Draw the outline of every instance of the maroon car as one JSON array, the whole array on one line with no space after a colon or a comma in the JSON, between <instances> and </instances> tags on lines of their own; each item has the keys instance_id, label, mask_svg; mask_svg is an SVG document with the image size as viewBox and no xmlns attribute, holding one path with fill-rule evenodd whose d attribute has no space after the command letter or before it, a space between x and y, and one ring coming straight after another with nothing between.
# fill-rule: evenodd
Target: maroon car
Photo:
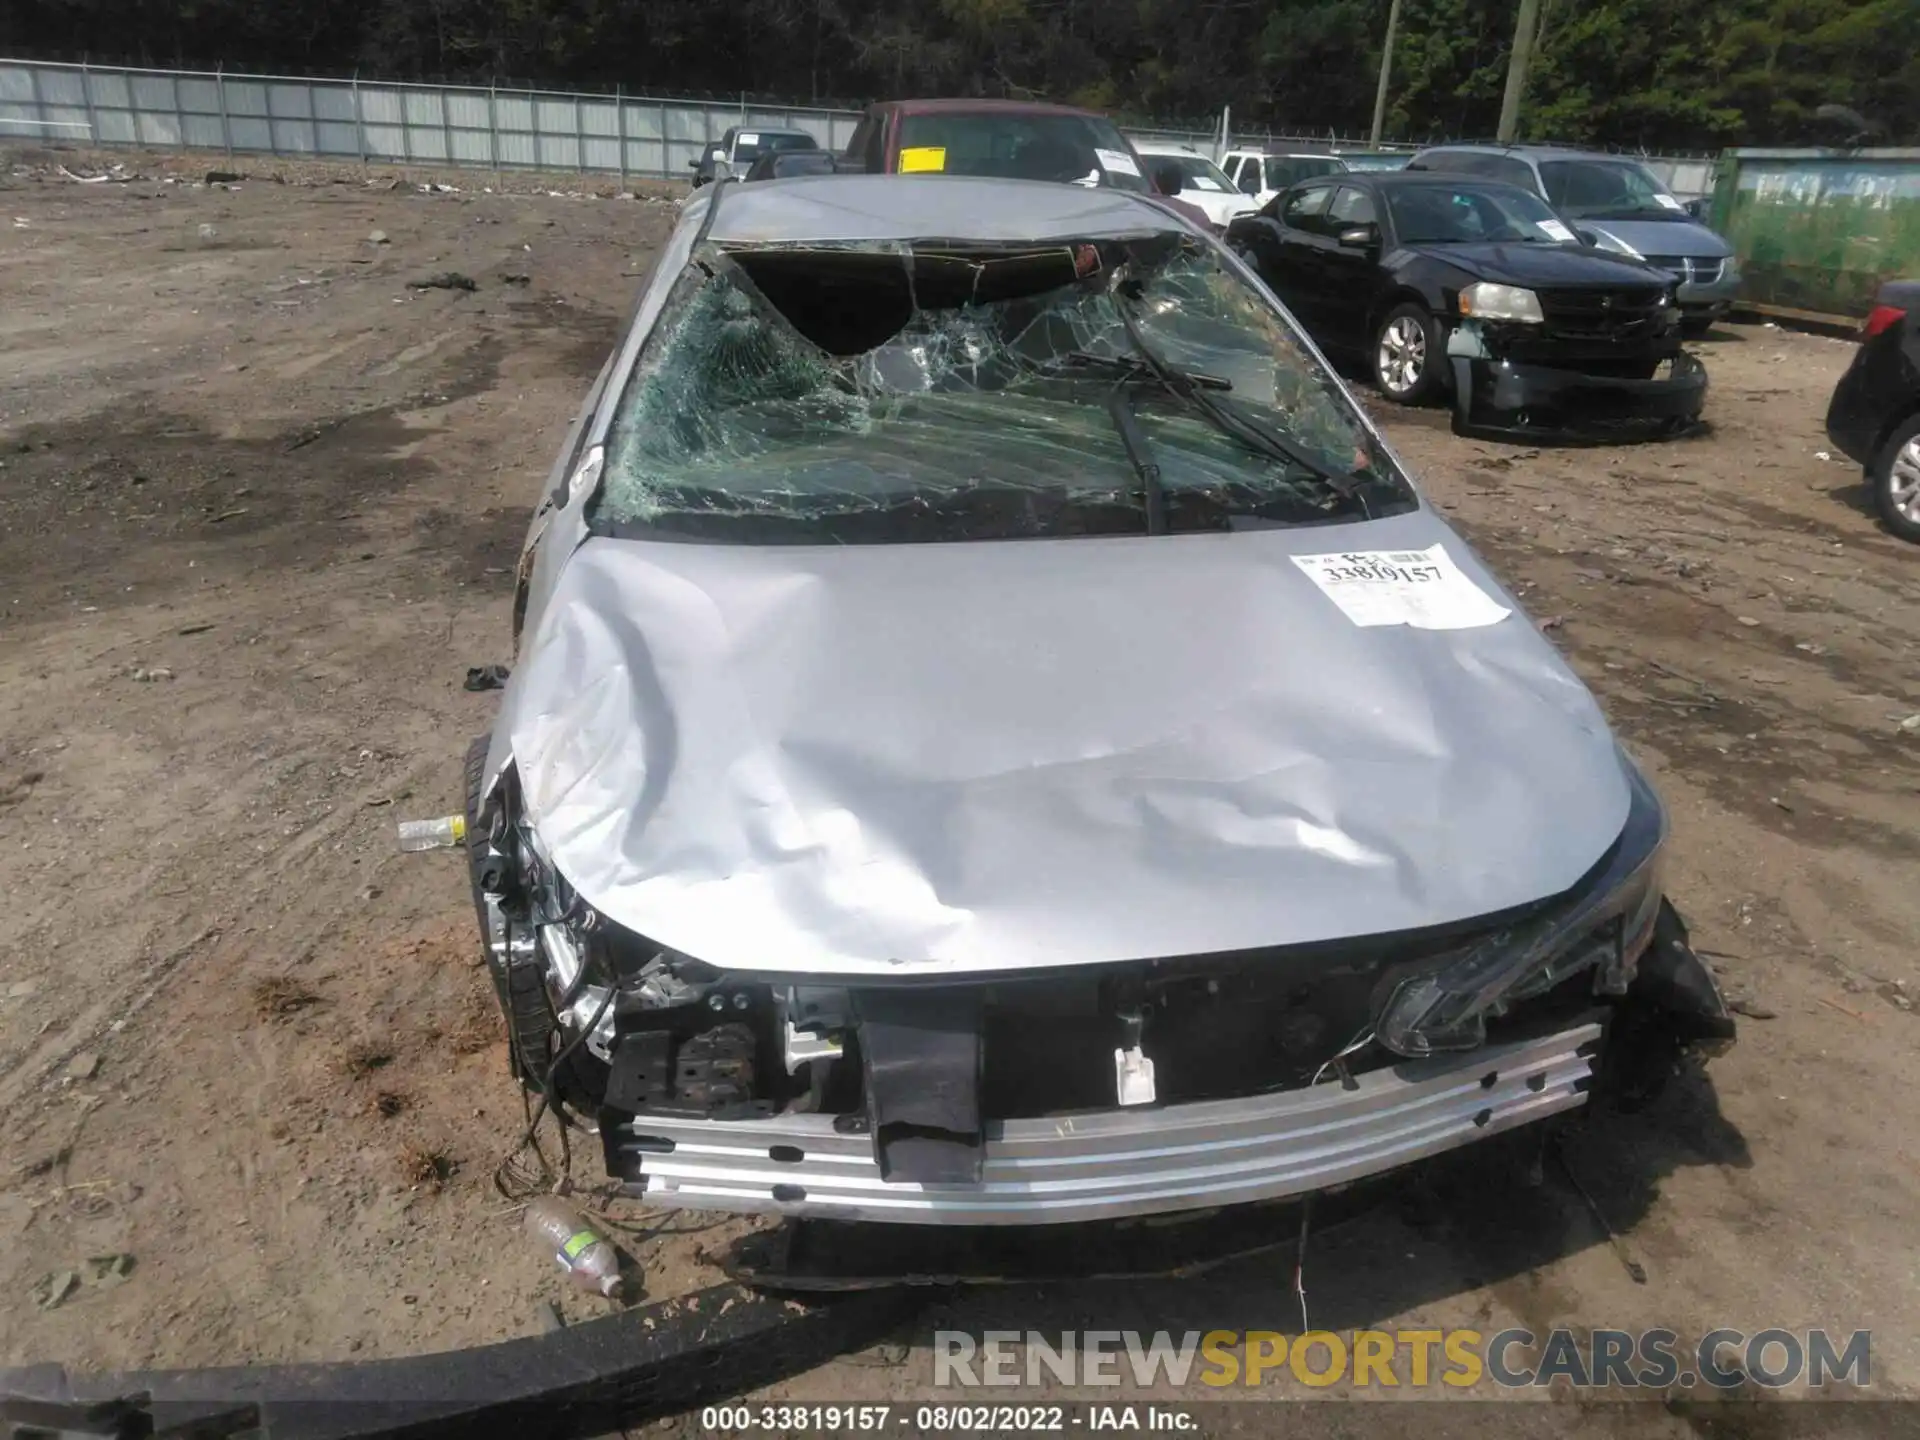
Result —
<instances>
[{"instance_id":1,"label":"maroon car","mask_svg":"<svg viewBox=\"0 0 1920 1440\"><path fill-rule=\"evenodd\" d=\"M1211 227L1199 207L1159 192L1146 163L1110 119L1095 112L1038 102L980 99L932 99L881 102L867 108L842 158L843 167L879 174L932 173L1101 185L1147 194L1206 230Z\"/></svg>"}]
</instances>

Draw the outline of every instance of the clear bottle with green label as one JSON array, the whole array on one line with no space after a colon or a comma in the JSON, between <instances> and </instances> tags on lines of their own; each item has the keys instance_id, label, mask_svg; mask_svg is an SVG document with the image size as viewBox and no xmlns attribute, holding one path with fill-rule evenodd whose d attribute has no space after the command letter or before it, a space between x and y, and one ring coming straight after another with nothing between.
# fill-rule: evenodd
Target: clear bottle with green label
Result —
<instances>
[{"instance_id":1,"label":"clear bottle with green label","mask_svg":"<svg viewBox=\"0 0 1920 1440\"><path fill-rule=\"evenodd\" d=\"M621 1288L620 1260L614 1246L597 1232L580 1211L559 1197L546 1194L528 1204L524 1221L527 1232L549 1248L559 1266L583 1289L614 1298Z\"/></svg>"},{"instance_id":2,"label":"clear bottle with green label","mask_svg":"<svg viewBox=\"0 0 1920 1440\"><path fill-rule=\"evenodd\" d=\"M404 852L416 852L442 848L456 848L465 842L466 824L463 816L455 815L432 820L401 821L398 826L399 849Z\"/></svg>"}]
</instances>

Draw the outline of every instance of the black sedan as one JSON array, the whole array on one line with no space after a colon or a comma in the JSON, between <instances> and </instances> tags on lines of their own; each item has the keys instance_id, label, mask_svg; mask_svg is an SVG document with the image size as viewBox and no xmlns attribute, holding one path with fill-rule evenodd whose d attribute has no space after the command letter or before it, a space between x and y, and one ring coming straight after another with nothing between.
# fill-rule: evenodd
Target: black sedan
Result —
<instances>
[{"instance_id":1,"label":"black sedan","mask_svg":"<svg viewBox=\"0 0 1920 1440\"><path fill-rule=\"evenodd\" d=\"M1832 442L1864 467L1877 509L1888 528L1904 539L1920 543L1920 281L1892 281L1883 285L1863 328L1860 348L1831 398L1826 424Z\"/></svg>"},{"instance_id":2,"label":"black sedan","mask_svg":"<svg viewBox=\"0 0 1920 1440\"><path fill-rule=\"evenodd\" d=\"M1416 173L1346 174L1306 181L1282 193L1256 215L1234 220L1226 242L1260 274L1324 349L1368 363L1383 395L1410 405L1452 394L1455 430L1627 437L1637 432L1674 433L1697 422L1708 389L1705 368L1684 352L1669 276L1637 262L1607 256L1583 244L1544 201L1517 186L1467 177Z\"/></svg>"}]
</instances>

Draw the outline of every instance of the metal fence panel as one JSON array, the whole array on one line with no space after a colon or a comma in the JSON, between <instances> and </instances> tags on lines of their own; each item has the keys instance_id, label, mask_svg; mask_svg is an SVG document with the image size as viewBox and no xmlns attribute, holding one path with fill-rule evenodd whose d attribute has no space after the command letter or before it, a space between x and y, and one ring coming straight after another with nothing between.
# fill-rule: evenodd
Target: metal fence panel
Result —
<instances>
[{"instance_id":1,"label":"metal fence panel","mask_svg":"<svg viewBox=\"0 0 1920 1440\"><path fill-rule=\"evenodd\" d=\"M451 92L446 97L448 123L458 128L484 130L493 128L488 109L488 98L485 92Z\"/></svg>"},{"instance_id":2,"label":"metal fence panel","mask_svg":"<svg viewBox=\"0 0 1920 1440\"><path fill-rule=\"evenodd\" d=\"M222 112L222 88L217 79L181 78L177 86L180 108L185 113L219 116Z\"/></svg>"},{"instance_id":3,"label":"metal fence panel","mask_svg":"<svg viewBox=\"0 0 1920 1440\"><path fill-rule=\"evenodd\" d=\"M357 158L361 152L357 125L349 122L331 121L317 121L315 127L316 150L324 156Z\"/></svg>"},{"instance_id":4,"label":"metal fence panel","mask_svg":"<svg viewBox=\"0 0 1920 1440\"><path fill-rule=\"evenodd\" d=\"M172 75L143 74L131 76L132 102L134 108L146 112L173 112L177 104Z\"/></svg>"},{"instance_id":5,"label":"metal fence panel","mask_svg":"<svg viewBox=\"0 0 1920 1440\"><path fill-rule=\"evenodd\" d=\"M55 71L37 76L40 101L46 104L85 107L86 103L84 75L71 72Z\"/></svg>"},{"instance_id":6,"label":"metal fence panel","mask_svg":"<svg viewBox=\"0 0 1920 1440\"><path fill-rule=\"evenodd\" d=\"M184 148L184 144L179 117L173 114L156 114L142 110L135 113L136 130L141 144L157 148Z\"/></svg>"},{"instance_id":7,"label":"metal fence panel","mask_svg":"<svg viewBox=\"0 0 1920 1440\"><path fill-rule=\"evenodd\" d=\"M380 87L360 86L358 92L362 119L369 124L390 125L401 125L405 118L405 104L403 94L395 89Z\"/></svg>"},{"instance_id":8,"label":"metal fence panel","mask_svg":"<svg viewBox=\"0 0 1920 1440\"><path fill-rule=\"evenodd\" d=\"M335 82L316 84L310 87L311 111L316 120L329 122L352 123L356 120L355 94L353 86Z\"/></svg>"},{"instance_id":9,"label":"metal fence panel","mask_svg":"<svg viewBox=\"0 0 1920 1440\"><path fill-rule=\"evenodd\" d=\"M225 109L230 116L265 117L270 115L267 86L263 83L222 78L219 82L225 98Z\"/></svg>"},{"instance_id":10,"label":"metal fence panel","mask_svg":"<svg viewBox=\"0 0 1920 1440\"><path fill-rule=\"evenodd\" d=\"M181 131L185 145L191 148L213 150L226 148L227 142L225 131L219 116L188 114L182 117Z\"/></svg>"},{"instance_id":11,"label":"metal fence panel","mask_svg":"<svg viewBox=\"0 0 1920 1440\"><path fill-rule=\"evenodd\" d=\"M271 154L273 149L273 142L271 122L265 119L230 115L228 122L231 148L237 151Z\"/></svg>"}]
</instances>

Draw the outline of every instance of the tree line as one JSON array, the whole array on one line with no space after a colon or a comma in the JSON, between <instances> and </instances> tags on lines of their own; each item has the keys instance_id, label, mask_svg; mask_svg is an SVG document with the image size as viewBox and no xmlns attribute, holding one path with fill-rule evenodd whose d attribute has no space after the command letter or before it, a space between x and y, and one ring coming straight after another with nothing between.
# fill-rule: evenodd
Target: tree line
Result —
<instances>
[{"instance_id":1,"label":"tree line","mask_svg":"<svg viewBox=\"0 0 1920 1440\"><path fill-rule=\"evenodd\" d=\"M1230 104L1237 128L1362 134L1370 122L1389 0L271 0L5 0L0 5L0 53L182 66L460 81L501 80L670 94L741 94L820 105L931 94L1039 97L1089 105L1130 120L1180 120L1202 127ZM1715 149L1730 144L1911 143L1920 139L1920 0L1543 0L1521 135L1663 150ZM1385 124L1388 138L1490 137L1497 119L1519 0L1403 0ZM1832 106L1847 107L1866 123L1833 118Z\"/></svg>"}]
</instances>

